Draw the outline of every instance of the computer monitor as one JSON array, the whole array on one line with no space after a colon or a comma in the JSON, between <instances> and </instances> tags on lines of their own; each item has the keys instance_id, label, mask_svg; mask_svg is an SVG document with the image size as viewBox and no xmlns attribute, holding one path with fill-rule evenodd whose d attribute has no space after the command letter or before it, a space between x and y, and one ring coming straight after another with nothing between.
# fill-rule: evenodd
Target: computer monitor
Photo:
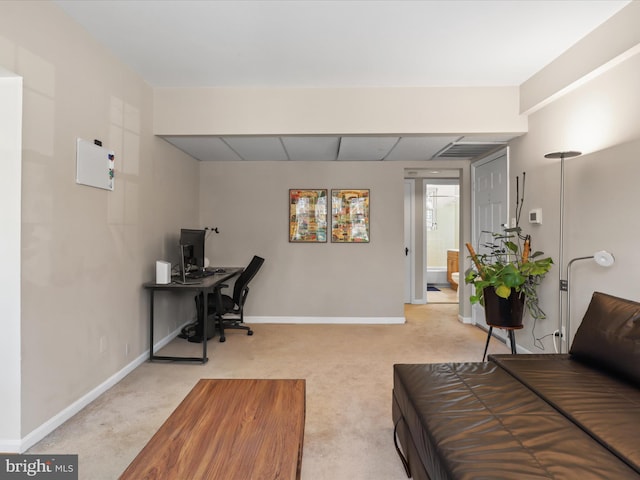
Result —
<instances>
[{"instance_id":1,"label":"computer monitor","mask_svg":"<svg viewBox=\"0 0 640 480\"><path fill-rule=\"evenodd\" d=\"M183 246L182 250L184 257L184 264L187 271L195 269L203 269L205 266L205 237L206 231L197 229L186 229L182 228L180 236L180 245Z\"/></svg>"}]
</instances>

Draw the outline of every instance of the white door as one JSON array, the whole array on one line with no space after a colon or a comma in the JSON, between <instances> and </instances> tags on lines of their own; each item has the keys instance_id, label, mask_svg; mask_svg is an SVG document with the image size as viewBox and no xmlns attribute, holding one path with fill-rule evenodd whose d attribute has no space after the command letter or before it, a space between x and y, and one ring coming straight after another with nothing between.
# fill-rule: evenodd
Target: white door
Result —
<instances>
[{"instance_id":1,"label":"white door","mask_svg":"<svg viewBox=\"0 0 640 480\"><path fill-rule=\"evenodd\" d=\"M486 248L481 245L492 238L490 232L499 232L507 225L509 212L508 207L509 203L508 194L508 148L496 154L472 164L473 211L472 224L472 245L477 253L488 253ZM484 310L480 305L474 305L472 309L472 319L475 324L488 328L485 321ZM502 330L495 334L501 335Z\"/></svg>"},{"instance_id":2,"label":"white door","mask_svg":"<svg viewBox=\"0 0 640 480\"><path fill-rule=\"evenodd\" d=\"M414 288L414 273L413 269L414 261L414 255L413 248L414 242L413 237L414 203L414 181L406 179L404 181L404 247L405 284L404 293L404 303L412 303Z\"/></svg>"}]
</instances>

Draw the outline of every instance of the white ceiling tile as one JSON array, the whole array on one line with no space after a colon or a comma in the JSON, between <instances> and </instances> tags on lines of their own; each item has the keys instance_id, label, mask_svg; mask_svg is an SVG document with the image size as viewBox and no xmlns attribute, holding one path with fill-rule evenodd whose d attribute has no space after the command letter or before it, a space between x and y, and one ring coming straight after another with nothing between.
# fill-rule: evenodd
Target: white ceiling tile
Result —
<instances>
[{"instance_id":1,"label":"white ceiling tile","mask_svg":"<svg viewBox=\"0 0 640 480\"><path fill-rule=\"evenodd\" d=\"M282 161L288 159L285 151L279 137L271 136L238 136L234 137L223 137L223 139L243 160L254 161Z\"/></svg>"},{"instance_id":2,"label":"white ceiling tile","mask_svg":"<svg viewBox=\"0 0 640 480\"><path fill-rule=\"evenodd\" d=\"M400 137L384 137L373 136L363 137L355 136L353 137L342 137L338 156L338 160L345 161L367 161L380 160L384 159L398 141Z\"/></svg>"},{"instance_id":3,"label":"white ceiling tile","mask_svg":"<svg viewBox=\"0 0 640 480\"><path fill-rule=\"evenodd\" d=\"M459 136L403 136L395 147L385 159L386 160L410 161L413 160L429 160L440 150L446 145L460 138Z\"/></svg>"},{"instance_id":4,"label":"white ceiling tile","mask_svg":"<svg viewBox=\"0 0 640 480\"><path fill-rule=\"evenodd\" d=\"M281 137L283 143L288 154L290 160L299 161L332 161L337 159L340 137L310 136L289 136L287 137Z\"/></svg>"},{"instance_id":5,"label":"white ceiling tile","mask_svg":"<svg viewBox=\"0 0 640 480\"><path fill-rule=\"evenodd\" d=\"M242 159L218 137L210 136L165 136L164 139L186 153L199 160L204 161L235 161Z\"/></svg>"}]
</instances>

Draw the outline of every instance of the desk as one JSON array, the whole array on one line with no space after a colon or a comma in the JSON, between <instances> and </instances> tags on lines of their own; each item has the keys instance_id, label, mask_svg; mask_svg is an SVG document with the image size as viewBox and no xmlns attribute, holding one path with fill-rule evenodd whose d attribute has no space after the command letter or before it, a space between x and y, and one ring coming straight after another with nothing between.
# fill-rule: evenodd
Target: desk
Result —
<instances>
[{"instance_id":1,"label":"desk","mask_svg":"<svg viewBox=\"0 0 640 480\"><path fill-rule=\"evenodd\" d=\"M154 354L154 295L156 291L168 291L177 292L190 291L197 294L202 293L204 298L206 298L206 294L215 292L216 287L228 280L241 273L244 268L230 267L224 267L225 273L219 273L201 278L199 283L183 285L178 283L162 284L158 284L154 282L150 282L143 285L144 288L149 290L150 294L150 355L149 360L199 362L203 364L207 362L207 346L206 335L204 335L202 346L202 357L187 357L159 356ZM205 328L208 311L207 313L208 302L204 302L204 310Z\"/></svg>"},{"instance_id":2,"label":"desk","mask_svg":"<svg viewBox=\"0 0 640 480\"><path fill-rule=\"evenodd\" d=\"M280 380L256 379L201 379L145 446L119 478L123 480L166 480L187 479L208 480L241 479L300 480L305 418L305 379Z\"/></svg>"}]
</instances>

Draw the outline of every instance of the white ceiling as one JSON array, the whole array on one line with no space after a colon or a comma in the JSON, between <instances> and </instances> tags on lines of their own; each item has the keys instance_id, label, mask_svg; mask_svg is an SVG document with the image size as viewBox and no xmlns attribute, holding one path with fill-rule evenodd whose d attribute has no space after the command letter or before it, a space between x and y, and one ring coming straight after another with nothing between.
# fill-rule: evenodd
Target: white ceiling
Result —
<instances>
[{"instance_id":1,"label":"white ceiling","mask_svg":"<svg viewBox=\"0 0 640 480\"><path fill-rule=\"evenodd\" d=\"M510 135L475 135L471 137L432 135L416 135L414 136L225 136L221 137L209 136L164 136L166 140L195 158L204 161L236 161L240 160L261 161L355 161L432 160L438 155L437 159L469 159L496 150L514 137Z\"/></svg>"},{"instance_id":2,"label":"white ceiling","mask_svg":"<svg viewBox=\"0 0 640 480\"><path fill-rule=\"evenodd\" d=\"M387 1L313 0L255 1L189 0L53 0L92 35L154 87L299 87L518 86L626 5L631 0L467 0ZM452 142L470 138L429 136L427 131L424 136L381 137L323 136L293 137L172 137L167 139L200 160L233 160L258 158L264 160L361 160L428 159ZM476 141L510 140L478 137Z\"/></svg>"}]
</instances>

